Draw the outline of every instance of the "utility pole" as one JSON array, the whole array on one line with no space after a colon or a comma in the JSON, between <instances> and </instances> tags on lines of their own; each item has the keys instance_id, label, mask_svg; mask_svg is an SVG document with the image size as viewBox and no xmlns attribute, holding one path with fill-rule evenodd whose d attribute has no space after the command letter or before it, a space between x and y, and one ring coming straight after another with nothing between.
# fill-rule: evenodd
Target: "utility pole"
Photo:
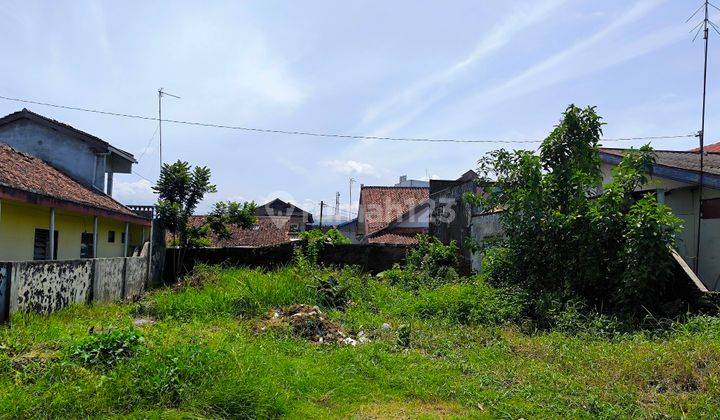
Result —
<instances>
[{"instance_id":1,"label":"utility pole","mask_svg":"<svg viewBox=\"0 0 720 420\"><path fill-rule=\"evenodd\" d=\"M340 191L336 192L335 207L334 215L336 220L338 219L340 203Z\"/></svg>"},{"instance_id":2,"label":"utility pole","mask_svg":"<svg viewBox=\"0 0 720 420\"><path fill-rule=\"evenodd\" d=\"M322 226L323 212L324 203L322 200L320 203L320 213L319 224L320 230L322 230Z\"/></svg>"},{"instance_id":3,"label":"utility pole","mask_svg":"<svg viewBox=\"0 0 720 420\"><path fill-rule=\"evenodd\" d=\"M162 170L163 159L162 156L162 100L163 96L168 96L179 99L181 97L165 92L163 87L158 90L158 121L159 125L158 129L159 137L159 152L160 166L160 170Z\"/></svg>"},{"instance_id":4,"label":"utility pole","mask_svg":"<svg viewBox=\"0 0 720 420\"><path fill-rule=\"evenodd\" d=\"M708 50L709 38L709 28L711 27L719 34L717 26L709 19L709 7L711 6L716 9L720 10L709 2L709 0L705 0L703 4L686 21L690 21L700 10L704 10L704 19L692 29L698 28L693 41L697 38L698 35L702 30L704 42L704 58L703 81L702 104L701 128L698 133L699 143L699 161L700 165L699 180L698 205L698 210L696 232L696 248L694 270L696 274L699 274L699 263L700 257L701 235L702 209L703 197L704 175L704 149L705 127L706 105L707 81Z\"/></svg>"},{"instance_id":5,"label":"utility pole","mask_svg":"<svg viewBox=\"0 0 720 420\"><path fill-rule=\"evenodd\" d=\"M349 179L349 200L348 217L348 221L352 220L352 186L355 181L355 179L351 177Z\"/></svg>"}]
</instances>

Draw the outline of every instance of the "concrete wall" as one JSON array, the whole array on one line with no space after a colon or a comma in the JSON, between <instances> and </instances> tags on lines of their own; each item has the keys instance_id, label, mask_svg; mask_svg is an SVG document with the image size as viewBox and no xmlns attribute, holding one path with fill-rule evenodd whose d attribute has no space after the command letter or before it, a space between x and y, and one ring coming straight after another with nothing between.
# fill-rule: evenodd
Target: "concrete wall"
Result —
<instances>
[{"instance_id":1,"label":"concrete wall","mask_svg":"<svg viewBox=\"0 0 720 420\"><path fill-rule=\"evenodd\" d=\"M6 320L8 315L15 312L32 312L47 314L73 304L93 302L107 302L125 299L137 299L147 288L148 260L149 252L141 256L124 258L109 258L57 261L32 261L0 263L0 321Z\"/></svg>"},{"instance_id":2,"label":"concrete wall","mask_svg":"<svg viewBox=\"0 0 720 420\"><path fill-rule=\"evenodd\" d=\"M173 266L177 252L177 248L168 248L166 252L164 275L164 283L169 284L176 282L177 278L191 271L196 264L222 264L232 266L272 268L292 263L295 246L304 246L304 242L299 241L267 247L247 248L209 248L189 249L185 254L180 272L177 273ZM330 246L325 246L318 257L318 262L325 265L358 265L362 270L372 273L376 273L389 269L396 263L402 263L406 257L407 251L413 246L405 245L383 244L374 244L346 244Z\"/></svg>"},{"instance_id":3,"label":"concrete wall","mask_svg":"<svg viewBox=\"0 0 720 420\"><path fill-rule=\"evenodd\" d=\"M35 228L49 229L50 209L47 207L3 200L1 204L0 217L0 261L27 261L33 259ZM93 232L93 217L69 212L57 208L55 219L55 228L58 232L57 260L80 259L81 234ZM95 253L99 257L123 257L123 245L121 239L126 223L101 217L98 223L98 248ZM130 231L129 255L141 245L144 231L145 241L149 239L150 228L131 224ZM109 231L115 231L115 243L108 242Z\"/></svg>"},{"instance_id":4,"label":"concrete wall","mask_svg":"<svg viewBox=\"0 0 720 420\"><path fill-rule=\"evenodd\" d=\"M73 260L69 261L21 262L13 264L10 288L10 312L35 312L45 314L50 313L72 304L89 302L92 289L93 271L93 260Z\"/></svg>"},{"instance_id":5,"label":"concrete wall","mask_svg":"<svg viewBox=\"0 0 720 420\"><path fill-rule=\"evenodd\" d=\"M96 166L96 155L85 142L27 120L23 119L0 127L0 142L8 144L17 150L36 156L52 164L78 181L86 185L93 185L104 191L105 157L101 155L97 159Z\"/></svg>"},{"instance_id":6,"label":"concrete wall","mask_svg":"<svg viewBox=\"0 0 720 420\"><path fill-rule=\"evenodd\" d=\"M496 212L472 216L470 223L470 236L480 245L481 245L490 239L503 235L503 230L500 221L500 213ZM474 252L471 257L471 266L473 271L481 271L483 255L481 252Z\"/></svg>"},{"instance_id":7,"label":"concrete wall","mask_svg":"<svg viewBox=\"0 0 720 420\"><path fill-rule=\"evenodd\" d=\"M0 323L5 322L9 316L9 312L10 292L9 287L11 271L11 266L7 263L0 263Z\"/></svg>"}]
</instances>

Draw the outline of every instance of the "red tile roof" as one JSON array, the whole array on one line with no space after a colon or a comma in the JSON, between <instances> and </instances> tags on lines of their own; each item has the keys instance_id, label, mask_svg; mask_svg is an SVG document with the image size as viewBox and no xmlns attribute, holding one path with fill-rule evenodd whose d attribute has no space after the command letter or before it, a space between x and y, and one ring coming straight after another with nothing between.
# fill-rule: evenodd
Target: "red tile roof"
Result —
<instances>
[{"instance_id":1,"label":"red tile roof","mask_svg":"<svg viewBox=\"0 0 720 420\"><path fill-rule=\"evenodd\" d=\"M87 187L75 181L60 171L38 158L18 151L6 144L0 143L0 188L5 189L7 195L18 196L17 192L29 193L71 204L87 208L102 210L103 214L108 213L123 216L123 220L130 218L145 221L129 209L102 192Z\"/></svg>"},{"instance_id":2,"label":"red tile roof","mask_svg":"<svg viewBox=\"0 0 720 420\"><path fill-rule=\"evenodd\" d=\"M255 227L248 229L242 229L235 226L228 226L230 233L230 238L226 239L221 239L214 235L211 236L211 247L253 247L268 246L291 242L290 227L290 217L278 216L260 216ZM190 220L191 225L197 227L201 226L205 221L206 216L202 215L192 216Z\"/></svg>"},{"instance_id":3,"label":"red tile roof","mask_svg":"<svg viewBox=\"0 0 720 420\"><path fill-rule=\"evenodd\" d=\"M400 217L405 213L422 202L429 199L429 187L394 187L372 186L362 186L360 196L360 212L364 220L365 231L364 234L368 235L386 227Z\"/></svg>"},{"instance_id":4,"label":"red tile roof","mask_svg":"<svg viewBox=\"0 0 720 420\"><path fill-rule=\"evenodd\" d=\"M720 153L720 142L719 142L712 144L708 145L704 145L703 150L707 153ZM692 151L697 152L701 149L699 147L697 148L692 149Z\"/></svg>"}]
</instances>

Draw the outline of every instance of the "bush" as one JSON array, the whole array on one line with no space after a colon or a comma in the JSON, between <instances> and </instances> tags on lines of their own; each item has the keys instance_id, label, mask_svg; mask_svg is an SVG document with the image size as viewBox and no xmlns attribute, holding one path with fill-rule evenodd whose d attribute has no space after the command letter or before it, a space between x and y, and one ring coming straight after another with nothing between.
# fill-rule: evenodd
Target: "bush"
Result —
<instances>
[{"instance_id":1,"label":"bush","mask_svg":"<svg viewBox=\"0 0 720 420\"><path fill-rule=\"evenodd\" d=\"M71 358L87 366L96 366L102 368L110 368L120 361L132 357L144 340L137 330L132 328L124 330L119 329L92 335L82 340L72 351Z\"/></svg>"},{"instance_id":2,"label":"bush","mask_svg":"<svg viewBox=\"0 0 720 420\"><path fill-rule=\"evenodd\" d=\"M635 191L647 182L647 172L654 162L652 149L648 146L628 152L613 170L613 180L603 186L599 145L603 124L593 108L580 109L571 104L566 110L561 121L543 142L539 152L497 150L479 161L484 184L493 186L475 197L475 203L487 210L502 208L500 219L505 234L499 249L487 252L485 266L487 278L496 284L519 286L533 293L536 300L541 294L551 293L564 302L581 299L588 308L602 308L634 318L645 316L646 310L659 311L667 301L679 298L669 290L675 278L672 273L672 260L668 249L674 245L680 222L666 205L659 203L652 194L637 200Z\"/></svg>"},{"instance_id":3,"label":"bush","mask_svg":"<svg viewBox=\"0 0 720 420\"><path fill-rule=\"evenodd\" d=\"M449 245L445 245L435 238L420 234L417 237L419 245L408 252L404 266L396 264L392 269L384 271L380 276L390 284L409 290L418 290L422 288L436 288L443 285L461 282L461 278L455 269L457 265L458 255L458 250L454 240Z\"/></svg>"}]
</instances>

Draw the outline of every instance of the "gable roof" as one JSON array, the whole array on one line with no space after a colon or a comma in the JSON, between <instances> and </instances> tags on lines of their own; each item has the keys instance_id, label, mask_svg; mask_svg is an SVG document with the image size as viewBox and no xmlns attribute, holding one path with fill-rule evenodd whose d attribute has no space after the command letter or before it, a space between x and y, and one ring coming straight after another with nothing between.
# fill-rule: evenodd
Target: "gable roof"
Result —
<instances>
[{"instance_id":1,"label":"gable roof","mask_svg":"<svg viewBox=\"0 0 720 420\"><path fill-rule=\"evenodd\" d=\"M19 120L26 119L51 129L62 132L70 136L78 139L86 143L91 148L98 152L103 153L111 152L133 163L138 163L132 154L111 145L107 142L95 136L64 123L44 116L23 108L22 110L12 113L0 118L0 126L6 125Z\"/></svg>"},{"instance_id":2,"label":"gable roof","mask_svg":"<svg viewBox=\"0 0 720 420\"><path fill-rule=\"evenodd\" d=\"M233 225L228 226L230 233L230 237L226 239L221 239L215 235L211 235L211 247L258 247L275 245L292 241L290 230L290 217L285 217L264 216L258 218L258 223L253 228L247 229L242 229ZM198 227L205 223L206 215L198 215L196 216L191 216L190 222L191 226Z\"/></svg>"},{"instance_id":3,"label":"gable roof","mask_svg":"<svg viewBox=\"0 0 720 420\"><path fill-rule=\"evenodd\" d=\"M103 216L141 224L149 224L149 220L140 217L129 209L102 192L87 187L77 182L65 174L38 158L18 151L6 144L0 143L0 198L17 201L63 208L88 214Z\"/></svg>"},{"instance_id":4,"label":"gable roof","mask_svg":"<svg viewBox=\"0 0 720 420\"><path fill-rule=\"evenodd\" d=\"M398 187L376 186L362 186L360 194L360 218L362 218L365 231L362 234L369 235L382 229L394 222L404 214L429 199L429 187Z\"/></svg>"},{"instance_id":5,"label":"gable roof","mask_svg":"<svg viewBox=\"0 0 720 420\"><path fill-rule=\"evenodd\" d=\"M302 217L309 223L313 223L313 219L312 214L290 203L284 201L276 197L275 199L256 208L256 216L287 216Z\"/></svg>"},{"instance_id":6,"label":"gable roof","mask_svg":"<svg viewBox=\"0 0 720 420\"><path fill-rule=\"evenodd\" d=\"M652 169L652 175L676 180L682 182L699 184L700 159L700 154L695 151L684 151L656 150L654 153L656 159L656 163ZM706 153L704 157L704 185L713 188L720 188L720 154L716 153ZM605 162L610 164L617 165L623 157L630 149L612 148L600 148L601 159Z\"/></svg>"}]
</instances>

